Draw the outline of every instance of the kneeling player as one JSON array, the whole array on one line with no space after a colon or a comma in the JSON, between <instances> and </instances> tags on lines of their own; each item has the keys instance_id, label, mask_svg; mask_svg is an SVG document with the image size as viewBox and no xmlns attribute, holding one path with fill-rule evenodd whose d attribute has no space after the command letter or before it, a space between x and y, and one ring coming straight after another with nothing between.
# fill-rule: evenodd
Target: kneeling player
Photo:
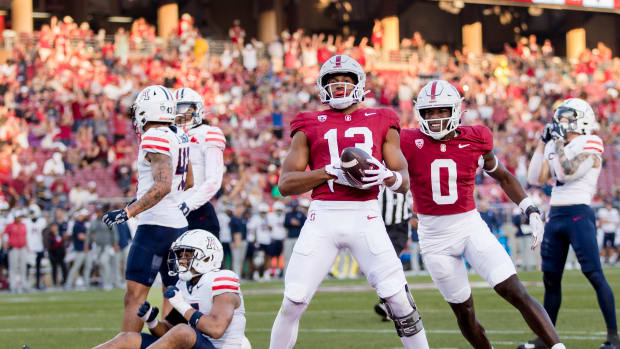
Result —
<instances>
[{"instance_id":1,"label":"kneeling player","mask_svg":"<svg viewBox=\"0 0 620 349\"><path fill-rule=\"evenodd\" d=\"M179 275L179 280L176 286L170 286L164 294L175 309L162 321L156 320L159 310L146 302L139 309L138 316L146 322L151 334L131 332L123 332L111 340L97 347L97 349L142 349L146 348L205 349L242 348L246 320L243 299L240 291L238 277L234 272L220 269L223 258L223 249L221 243L211 233L197 229L186 232L174 242L171 248L168 261L170 265L171 274Z\"/></svg>"}]
</instances>

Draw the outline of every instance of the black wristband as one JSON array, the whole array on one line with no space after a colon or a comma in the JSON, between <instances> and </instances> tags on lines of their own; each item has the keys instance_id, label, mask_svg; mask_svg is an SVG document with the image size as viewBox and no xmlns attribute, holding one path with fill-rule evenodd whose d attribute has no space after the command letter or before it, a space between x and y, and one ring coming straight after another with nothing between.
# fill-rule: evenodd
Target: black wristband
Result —
<instances>
[{"instance_id":1,"label":"black wristband","mask_svg":"<svg viewBox=\"0 0 620 349\"><path fill-rule=\"evenodd\" d=\"M528 206L528 207L525 211L525 215L527 223L528 224L529 224L530 214L532 213L536 213L540 214L540 210L536 206L532 205L533 206Z\"/></svg>"},{"instance_id":2,"label":"black wristband","mask_svg":"<svg viewBox=\"0 0 620 349\"><path fill-rule=\"evenodd\" d=\"M192 315L189 321L189 325L193 328L196 328L196 326L201 316L202 317L203 315L204 314L198 311L195 311Z\"/></svg>"}]
</instances>

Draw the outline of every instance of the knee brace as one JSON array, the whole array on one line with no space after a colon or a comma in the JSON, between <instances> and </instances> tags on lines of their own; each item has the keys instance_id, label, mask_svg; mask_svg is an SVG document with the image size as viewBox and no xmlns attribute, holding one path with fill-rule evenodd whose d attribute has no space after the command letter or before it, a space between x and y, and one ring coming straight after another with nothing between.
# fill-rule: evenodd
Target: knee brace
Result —
<instances>
[{"instance_id":1,"label":"knee brace","mask_svg":"<svg viewBox=\"0 0 620 349\"><path fill-rule=\"evenodd\" d=\"M423 330L423 323L412 296L407 285L406 284L404 290L406 302L403 302L402 295L403 297L402 290L395 295L389 298L391 302L386 299L381 298L381 303L385 305L388 314L390 318L394 322L397 333L399 337L411 337ZM398 314L407 313L408 309L406 310L402 308L407 303L413 309L407 315L401 316L395 315ZM400 309L396 309L396 307L400 307Z\"/></svg>"}]
</instances>

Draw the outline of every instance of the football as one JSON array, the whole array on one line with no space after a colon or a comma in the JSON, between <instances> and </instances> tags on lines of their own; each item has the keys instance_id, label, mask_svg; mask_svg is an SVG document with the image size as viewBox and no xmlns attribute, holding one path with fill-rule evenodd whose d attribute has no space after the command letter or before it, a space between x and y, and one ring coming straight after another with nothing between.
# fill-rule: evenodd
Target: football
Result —
<instances>
[{"instance_id":1,"label":"football","mask_svg":"<svg viewBox=\"0 0 620 349\"><path fill-rule=\"evenodd\" d=\"M352 147L348 147L343 150L341 156L341 166L344 176L351 185L357 188L361 188L362 185L365 184L362 180L365 174L364 171L368 169L373 169L375 166L367 160L371 158L371 156L360 148Z\"/></svg>"}]
</instances>

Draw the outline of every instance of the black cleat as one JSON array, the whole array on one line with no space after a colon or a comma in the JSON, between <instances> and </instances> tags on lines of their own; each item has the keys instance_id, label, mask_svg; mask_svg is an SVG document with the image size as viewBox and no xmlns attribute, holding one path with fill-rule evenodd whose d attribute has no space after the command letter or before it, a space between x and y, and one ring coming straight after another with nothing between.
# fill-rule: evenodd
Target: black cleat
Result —
<instances>
[{"instance_id":1,"label":"black cleat","mask_svg":"<svg viewBox=\"0 0 620 349\"><path fill-rule=\"evenodd\" d=\"M542 340L538 337L534 339L527 342L528 343L523 343L518 346L517 349L546 349L547 347ZM610 349L608 348L607 348L605 349Z\"/></svg>"},{"instance_id":2,"label":"black cleat","mask_svg":"<svg viewBox=\"0 0 620 349\"><path fill-rule=\"evenodd\" d=\"M382 318L382 321L389 321L390 319L385 306L383 303L376 303L374 307L375 312Z\"/></svg>"},{"instance_id":3,"label":"black cleat","mask_svg":"<svg viewBox=\"0 0 620 349\"><path fill-rule=\"evenodd\" d=\"M608 341L606 341L598 348L601 349L616 349L616 346Z\"/></svg>"}]
</instances>

